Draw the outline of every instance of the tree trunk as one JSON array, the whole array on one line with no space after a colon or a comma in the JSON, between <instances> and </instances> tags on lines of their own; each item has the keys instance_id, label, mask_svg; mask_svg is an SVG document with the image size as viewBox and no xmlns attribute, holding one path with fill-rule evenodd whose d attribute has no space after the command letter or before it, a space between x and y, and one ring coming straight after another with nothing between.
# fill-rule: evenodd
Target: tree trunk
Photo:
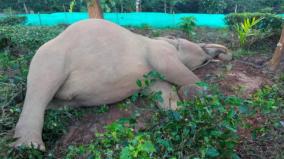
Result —
<instances>
[{"instance_id":1,"label":"tree trunk","mask_svg":"<svg viewBox=\"0 0 284 159\"><path fill-rule=\"evenodd\" d=\"M273 56L271 60L269 62L268 66L270 70L275 71L280 63L281 59L283 55L284 49L283 50L284 44L284 27L282 30L281 37L278 43Z\"/></svg>"},{"instance_id":2,"label":"tree trunk","mask_svg":"<svg viewBox=\"0 0 284 159\"><path fill-rule=\"evenodd\" d=\"M25 2L24 5L24 9L26 14L30 13L29 12L27 8Z\"/></svg>"},{"instance_id":3,"label":"tree trunk","mask_svg":"<svg viewBox=\"0 0 284 159\"><path fill-rule=\"evenodd\" d=\"M123 13L124 11L123 1L120 1L120 12Z\"/></svg>"},{"instance_id":4,"label":"tree trunk","mask_svg":"<svg viewBox=\"0 0 284 159\"><path fill-rule=\"evenodd\" d=\"M141 0L136 0L136 12L140 12L141 10Z\"/></svg>"},{"instance_id":5,"label":"tree trunk","mask_svg":"<svg viewBox=\"0 0 284 159\"><path fill-rule=\"evenodd\" d=\"M167 13L167 0L164 0L164 12Z\"/></svg>"},{"instance_id":6,"label":"tree trunk","mask_svg":"<svg viewBox=\"0 0 284 159\"><path fill-rule=\"evenodd\" d=\"M102 19L103 19L103 15L102 10L100 4L100 0L90 0L92 1L88 3L88 10L89 18Z\"/></svg>"}]
</instances>

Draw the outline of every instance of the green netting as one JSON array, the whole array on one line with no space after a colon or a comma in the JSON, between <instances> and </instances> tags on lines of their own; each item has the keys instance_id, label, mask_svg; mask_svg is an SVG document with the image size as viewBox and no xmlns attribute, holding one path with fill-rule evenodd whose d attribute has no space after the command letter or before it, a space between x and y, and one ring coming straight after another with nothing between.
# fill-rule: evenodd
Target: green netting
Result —
<instances>
[{"instance_id":1,"label":"green netting","mask_svg":"<svg viewBox=\"0 0 284 159\"><path fill-rule=\"evenodd\" d=\"M225 15L219 14L174 14L156 13L152 13L154 12L148 13L143 12L141 13L105 13L104 18L120 25L125 26L132 26L139 27L146 24L152 27L157 28L173 28L178 26L181 21L181 18L191 16L196 18L198 26L202 26L215 27L221 28L226 27L224 20ZM59 12L61 13L43 14L20 14L27 17L26 25L38 25L49 26L61 24L71 24L78 21L83 19L87 19L88 17L87 13L80 13L76 12L72 13Z\"/></svg>"},{"instance_id":2,"label":"green netting","mask_svg":"<svg viewBox=\"0 0 284 159\"><path fill-rule=\"evenodd\" d=\"M138 12L140 13L134 13L105 13L104 18L120 25L125 26L131 26L140 27L146 24L152 27L157 28L177 28L180 23L182 17L195 17L197 22L197 26L203 26L219 28L223 28L227 26L225 23L225 14L189 14L191 13L183 14L175 14L157 13ZM67 12L59 12L61 13L43 14L20 14L27 17L26 25L36 25L49 26L61 24L71 24L78 21L83 19L87 19L88 17L87 13L76 12L72 13ZM284 14L278 14L283 17L284 17Z\"/></svg>"}]
</instances>

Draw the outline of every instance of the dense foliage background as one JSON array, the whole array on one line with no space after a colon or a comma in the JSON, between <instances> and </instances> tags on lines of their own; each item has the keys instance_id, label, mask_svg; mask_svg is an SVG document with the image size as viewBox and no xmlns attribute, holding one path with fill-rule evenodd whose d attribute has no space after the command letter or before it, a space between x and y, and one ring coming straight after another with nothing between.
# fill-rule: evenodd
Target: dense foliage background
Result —
<instances>
[{"instance_id":1,"label":"dense foliage background","mask_svg":"<svg viewBox=\"0 0 284 159\"><path fill-rule=\"evenodd\" d=\"M235 12L264 12L279 13L283 13L284 9L284 0L142 0L141 3L142 11L153 12L181 13L223 13L225 14ZM39 1L35 0L1 0L0 12L18 12L22 13L27 12L43 13L54 12L59 12L68 11L70 4L71 0L43 0ZM104 10L108 12L131 12L135 11L135 0L101 0L102 5ZM86 11L86 4L85 0L76 0L76 4L73 11Z\"/></svg>"}]
</instances>

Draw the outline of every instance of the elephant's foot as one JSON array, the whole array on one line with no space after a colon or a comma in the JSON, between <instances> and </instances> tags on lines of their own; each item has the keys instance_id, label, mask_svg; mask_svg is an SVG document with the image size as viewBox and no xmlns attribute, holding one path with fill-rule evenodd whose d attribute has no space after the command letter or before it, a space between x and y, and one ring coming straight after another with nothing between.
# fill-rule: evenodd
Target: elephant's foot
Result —
<instances>
[{"instance_id":1,"label":"elephant's foot","mask_svg":"<svg viewBox=\"0 0 284 159\"><path fill-rule=\"evenodd\" d=\"M37 133L31 130L25 129L27 128L17 129L17 127L15 133L14 138L16 138L16 141L11 145L16 148L22 146L30 148L33 148L38 149L42 151L45 151L45 146L42 140L41 134L39 133Z\"/></svg>"},{"instance_id":2,"label":"elephant's foot","mask_svg":"<svg viewBox=\"0 0 284 159\"><path fill-rule=\"evenodd\" d=\"M184 85L186 86L182 86L179 90L178 93L181 99L184 100L191 100L195 98L195 97L199 97L203 94L206 93L206 89L205 91L203 88L196 85Z\"/></svg>"}]
</instances>

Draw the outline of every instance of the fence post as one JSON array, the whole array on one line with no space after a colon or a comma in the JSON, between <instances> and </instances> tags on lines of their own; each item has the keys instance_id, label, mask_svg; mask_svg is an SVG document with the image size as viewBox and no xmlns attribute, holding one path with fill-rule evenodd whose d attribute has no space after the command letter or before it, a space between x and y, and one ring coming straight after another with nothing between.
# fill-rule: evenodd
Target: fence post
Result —
<instances>
[{"instance_id":1,"label":"fence post","mask_svg":"<svg viewBox=\"0 0 284 159\"><path fill-rule=\"evenodd\" d=\"M65 6L63 3L64 14L65 18L64 16L64 24L68 24L68 20Z\"/></svg>"},{"instance_id":2,"label":"fence post","mask_svg":"<svg viewBox=\"0 0 284 159\"><path fill-rule=\"evenodd\" d=\"M42 25L42 21L39 13L38 11L38 14L40 26Z\"/></svg>"}]
</instances>

